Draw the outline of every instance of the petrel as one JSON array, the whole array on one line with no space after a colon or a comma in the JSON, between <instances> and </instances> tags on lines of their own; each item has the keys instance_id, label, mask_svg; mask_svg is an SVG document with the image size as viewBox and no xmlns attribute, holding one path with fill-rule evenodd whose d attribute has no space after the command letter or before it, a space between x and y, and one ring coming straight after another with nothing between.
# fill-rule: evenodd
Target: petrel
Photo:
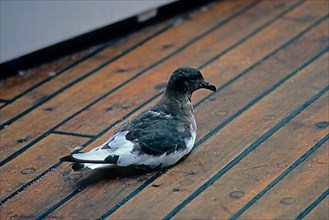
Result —
<instances>
[{"instance_id":1,"label":"petrel","mask_svg":"<svg viewBox=\"0 0 329 220\"><path fill-rule=\"evenodd\" d=\"M168 82L165 92L159 101L149 109L134 117L128 121L115 131L114 135L101 145L88 152L82 153L74 153L59 160L73 163L72 168L76 171L91 169L114 167L126 167L130 166L137 167L144 167L152 169L157 168L165 168L173 165L186 155L191 151L195 142L197 126L193 112L193 107L191 101L191 97L192 93L201 88L208 89L212 91L216 91L216 87L208 83L203 77L199 70L191 67L179 68L173 72Z\"/></svg>"}]
</instances>

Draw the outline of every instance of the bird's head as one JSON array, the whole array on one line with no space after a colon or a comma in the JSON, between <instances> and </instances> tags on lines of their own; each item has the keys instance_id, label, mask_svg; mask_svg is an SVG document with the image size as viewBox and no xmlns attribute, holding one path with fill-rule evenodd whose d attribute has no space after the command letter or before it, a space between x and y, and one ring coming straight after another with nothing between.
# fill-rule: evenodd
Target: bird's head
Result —
<instances>
[{"instance_id":1,"label":"bird's head","mask_svg":"<svg viewBox=\"0 0 329 220\"><path fill-rule=\"evenodd\" d=\"M203 77L200 71L197 69L189 67L181 67L183 68L179 68L173 72L169 80L166 91L167 94L187 95L190 96L195 91L202 88L208 89L212 91L216 91L216 87L207 82Z\"/></svg>"}]
</instances>

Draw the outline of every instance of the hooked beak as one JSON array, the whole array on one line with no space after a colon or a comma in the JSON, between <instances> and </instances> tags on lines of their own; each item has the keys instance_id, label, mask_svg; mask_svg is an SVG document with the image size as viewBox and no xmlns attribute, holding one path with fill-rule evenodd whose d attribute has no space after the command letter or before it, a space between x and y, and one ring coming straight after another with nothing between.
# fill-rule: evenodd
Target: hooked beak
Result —
<instances>
[{"instance_id":1,"label":"hooked beak","mask_svg":"<svg viewBox=\"0 0 329 220\"><path fill-rule=\"evenodd\" d=\"M210 90L214 92L216 91L216 87L208 82L207 81L203 81L201 84L201 88L209 89Z\"/></svg>"}]
</instances>

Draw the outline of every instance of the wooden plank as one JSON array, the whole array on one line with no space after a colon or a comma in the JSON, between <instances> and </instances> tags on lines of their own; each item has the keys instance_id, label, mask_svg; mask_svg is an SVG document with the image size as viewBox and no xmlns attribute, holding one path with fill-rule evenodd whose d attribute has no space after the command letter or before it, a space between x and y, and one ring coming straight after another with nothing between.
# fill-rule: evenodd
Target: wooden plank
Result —
<instances>
[{"instance_id":1,"label":"wooden plank","mask_svg":"<svg viewBox=\"0 0 329 220\"><path fill-rule=\"evenodd\" d=\"M329 198L328 196L320 202L308 215L306 215L304 219L307 220L315 220L313 219L325 220L329 219Z\"/></svg>"},{"instance_id":2,"label":"wooden plank","mask_svg":"<svg viewBox=\"0 0 329 220\"><path fill-rule=\"evenodd\" d=\"M328 174L328 157L329 143L328 141L304 162L294 170L276 185L261 198L244 213L240 217L244 219L253 219L257 218L270 219L296 219L300 212L306 208L323 192L327 189L329 184ZM326 120L326 116L328 115L328 103L327 105L328 95L324 101L325 112L322 111L322 117L312 122L318 123L319 119ZM307 138L313 137L314 130L314 124L307 124L307 126L311 127L310 132L312 133L304 133ZM295 145L300 146L305 144L304 140L300 138ZM287 145L287 142L281 140L281 145ZM323 130L328 133L328 128ZM281 152L291 153L286 150ZM303 137L299 133L297 137ZM271 156L270 160L273 161ZM287 135L283 135L285 138ZM314 113L319 113L315 111Z\"/></svg>"},{"instance_id":3,"label":"wooden plank","mask_svg":"<svg viewBox=\"0 0 329 220\"><path fill-rule=\"evenodd\" d=\"M60 157L62 155L57 156Z\"/></svg>"},{"instance_id":4,"label":"wooden plank","mask_svg":"<svg viewBox=\"0 0 329 220\"><path fill-rule=\"evenodd\" d=\"M51 174L57 176L57 179L61 179L60 177L67 176L63 181L52 182L40 184L40 182L33 184L28 188L35 195L24 198L23 194L25 194L24 191L20 194L1 206L0 207L0 211L2 219L11 219L9 218L18 219L29 218L35 219L39 214L37 210L43 210L47 208L51 207L52 203L47 204L43 203L43 199L39 200L38 196L44 194L48 194L49 191L57 190L57 192L52 195L48 195L51 197L48 197L49 201L53 200L57 200L57 196L63 193L69 193L73 190L77 188L77 185L86 183L91 179L85 178L80 174L71 172L67 165L53 171ZM44 180L48 180L49 175L44 176Z\"/></svg>"},{"instance_id":5,"label":"wooden plank","mask_svg":"<svg viewBox=\"0 0 329 220\"><path fill-rule=\"evenodd\" d=\"M192 193L202 185L212 176L229 163L234 157L240 153L277 123L317 92L327 84L321 83L321 79L325 76L326 68L324 67L318 69L318 65L323 64L328 57L328 54L318 61L309 66L297 75L292 78L249 109L231 123L227 125L192 153L186 160L159 177L154 183L148 186L115 212L108 218L115 219L119 217L128 219L134 216L141 219L163 218L165 216ZM317 75L318 79L313 81L314 73ZM265 121L269 114L273 116L270 119ZM213 115L211 111L207 114ZM141 210L148 210L146 213ZM298 90L303 87L303 91ZM315 85L320 87L314 88ZM155 185L160 187L153 187Z\"/></svg>"},{"instance_id":6,"label":"wooden plank","mask_svg":"<svg viewBox=\"0 0 329 220\"><path fill-rule=\"evenodd\" d=\"M232 15L231 7L237 6L230 2L229 7L216 7L212 10L208 9L207 13L201 13L202 16L195 16L187 22L185 22L149 41L142 46L132 51L114 62L110 65L105 67L89 77L83 80L78 84L71 87L31 112L1 131L0 133L3 138L2 145L2 149L4 153L0 155L1 161L22 148L26 149L30 146L29 144L37 139L49 129L53 129L60 122L66 119L82 109L81 108L91 103L105 93L114 89L122 82L136 76L136 72L140 71L162 58L173 52L183 44L192 40L197 36L210 29L221 21ZM163 49L163 45L169 44L174 45L169 48ZM24 138L25 143L17 143L17 140ZM121 69L127 69L127 65L130 68L122 74ZM158 51L153 54L148 51Z\"/></svg>"},{"instance_id":7,"label":"wooden plank","mask_svg":"<svg viewBox=\"0 0 329 220\"><path fill-rule=\"evenodd\" d=\"M101 204L96 207L94 207L94 212L87 211L89 212L84 214L89 215L97 215L98 212L95 209L103 209L104 211L104 206L106 206L110 204L115 204L116 200L113 198L119 198L120 193L119 195L118 193L115 189L108 185L104 185L106 186L97 188L97 192L93 191L95 190L95 188L87 193L82 195L83 196L75 200L80 202L74 203L76 205L81 204L81 199L83 197L94 198L94 200L92 199L90 200L94 202L95 200L96 199L100 201L102 200L100 198L106 197L111 198L111 199L112 200L105 204ZM121 191L121 193L127 195L131 189L125 188L125 191ZM240 85L242 84L243 86L244 82L245 81L241 81L241 84L238 85L237 88L242 88L244 87ZM267 88L268 85L266 84L261 84L259 85L264 86L263 89ZM58 180L54 180L48 179L47 182L56 181L60 181ZM100 188L105 190L106 188L106 192L102 192L104 191L102 189L98 194L98 190L100 190ZM135 183L135 187L136 187L143 182L139 183ZM269 82L273 83L273 79L268 79ZM256 84L260 84L258 82L252 86L257 88ZM259 73L265 72L264 71L264 69L261 69ZM256 77L254 76L252 77L250 77L250 81ZM248 99L243 101L245 102L243 103L248 103ZM112 195L107 194L111 192L108 191L110 191L114 194ZM68 216L74 215L74 213L70 213ZM319 48L323 48L323 44L322 46L319 46ZM105 181L104 184L110 184ZM303 62L302 59L300 60L301 64ZM211 108L213 109L217 109L212 106ZM256 91L254 95L258 95ZM80 209L83 210L87 210L84 208ZM281 54L285 54L288 52L285 52ZM219 104L223 104L226 102L223 102ZM78 207L73 205L73 206L70 207ZM241 93L245 93L245 91L241 92ZM133 186L131 185L129 186L133 188ZM304 54L302 53L296 53L299 54ZM240 96L240 93L239 94L236 96ZM273 66L270 67L273 69ZM274 73L273 76L276 76ZM109 190L110 187L112 190ZM85 202L87 203L86 205L90 203ZM255 90L251 90L249 91L253 91ZM208 128L207 131L209 131ZM148 176L144 177L147 178L147 177ZM101 197L99 196L100 194L101 196Z\"/></svg>"},{"instance_id":8,"label":"wooden plank","mask_svg":"<svg viewBox=\"0 0 329 220\"><path fill-rule=\"evenodd\" d=\"M19 160L15 160L10 162L4 166L0 168L1 175L0 182L1 185L0 200L2 200L11 194L42 173L45 169L50 167L57 162L61 155L65 155L73 151L75 147L80 146L88 140L90 139L86 138L78 137L52 134L37 144L32 148L27 153L22 155Z\"/></svg>"},{"instance_id":9,"label":"wooden plank","mask_svg":"<svg viewBox=\"0 0 329 220\"><path fill-rule=\"evenodd\" d=\"M0 98L5 99L11 100L38 84L45 80L49 80L50 79L64 68L69 66L96 50L97 47L93 47L88 49L87 49L62 58L56 60L42 65L32 69L21 71L19 75L13 76L0 80Z\"/></svg>"},{"instance_id":10,"label":"wooden plank","mask_svg":"<svg viewBox=\"0 0 329 220\"><path fill-rule=\"evenodd\" d=\"M159 24L148 27L141 30L128 36L118 40L112 45L100 51L90 58L67 70L62 73L54 79L34 89L23 96L16 100L11 104L0 110L2 116L0 119L0 124L5 123L11 119L37 105L42 102L47 98L52 96L53 94L66 88L66 86L78 80L105 63L114 58L121 55L121 54L130 49L164 29L172 22L171 18L170 20L163 22Z\"/></svg>"},{"instance_id":11,"label":"wooden plank","mask_svg":"<svg viewBox=\"0 0 329 220\"><path fill-rule=\"evenodd\" d=\"M66 195L74 189L78 189L79 188L75 188L68 190L66 189L68 188L64 188L64 192L55 187L59 186L55 183L62 182L60 179L63 178L57 171L53 173L56 173L57 177L55 177L51 176L52 173L44 177L43 181L50 185L55 186L52 188L46 188L46 190L43 190L43 195L41 192L37 193L32 190L39 188L33 184L28 190L31 190L30 193L33 192L31 195L38 196L40 197L40 200L37 202L38 204L37 208L44 209L48 207L49 207L48 203L43 200L44 199L48 196L47 199L51 198L51 201L58 201L58 197L62 195ZM142 183L137 181L142 181L142 182L146 179L137 180L133 178L126 178L124 182L126 182L126 184L122 184L122 182L120 182L120 186L124 185L124 191L121 187L120 189L125 192L127 196L127 193L131 192L132 188L135 188L141 184ZM101 187L97 181L97 186L98 190L100 190L98 187L106 189L106 192L109 193L113 191L108 189L112 189L109 185L108 185L110 180L104 181L105 186ZM22 205L22 209L17 213L23 213L25 212L21 210L28 210L33 207L23 207L24 204L20 203L18 206ZM116 197L123 196L118 193L117 188L114 187L113 190L114 195L113 196L117 195L118 196ZM97 197L97 196L94 197L92 193L88 195L84 195L87 196L84 198L91 198L91 199ZM22 199L26 198L25 196L27 195L25 190L25 192L22 192L24 198L20 198ZM33 201L32 197L29 197L29 199L25 199L25 201L29 201ZM118 183L118 181L112 180L114 181L110 181L112 184L117 183ZM10 202L15 200L14 199L8 202L7 206L7 208ZM81 185L83 185L83 182L80 182ZM61 172L66 172L63 170L61 170ZM147 175L144 177L147 178ZM25 205L29 203L27 202L26 203ZM77 187L77 183L75 187ZM238 87L241 87L241 83L240 86ZM62 165L61 168L59 169L62 169ZM47 194L44 193L46 192ZM81 199L80 202L81 204ZM109 204L104 204L107 205ZM32 209L31 212L33 211Z\"/></svg>"},{"instance_id":12,"label":"wooden plank","mask_svg":"<svg viewBox=\"0 0 329 220\"><path fill-rule=\"evenodd\" d=\"M213 97L219 101L207 103L208 107L204 108L203 104L196 112L197 122L204 121L201 127L199 125L199 133L200 135L198 139L206 134L209 130L213 129L216 124L224 121L228 117L249 101L250 97L256 96L261 89L265 89L271 86L267 83L273 83L279 79L270 78L277 76L275 73L280 72L284 73L289 71L289 67L283 67L281 62L272 62L278 60L284 60L286 54L290 54L290 56L296 58L289 63L293 63L297 66L304 62L302 58L297 56L303 55L299 52L304 50L305 42L319 42L314 40L310 36L316 37L314 36L320 37L319 30L316 30L309 36L302 40L295 46L291 45L292 48L287 49L287 51L283 51L272 60L263 64L264 66L258 69L255 68L255 74L250 75L247 79L243 79L232 88L223 91L220 93L229 94L235 94L234 99L231 95L231 101L219 98L222 96ZM86 189L80 193L66 204L53 213L51 216L59 216L63 217L74 216L78 217L72 210L76 208L83 210L83 215L93 218L100 217L96 215L107 207L111 205L115 206L115 202L119 202L115 187L111 187L113 183L100 182L101 189L92 187ZM243 89L246 82L252 82L256 79L258 79L255 84L249 85L252 89ZM217 115L221 115L220 121L212 120L208 115ZM93 207L93 212L87 211L91 203L96 204L100 204L96 207ZM96 144L93 147L105 140L105 136ZM84 203L80 203L83 198L88 198ZM324 25L319 29L326 30L326 25ZM225 115L221 110L223 109L228 110ZM129 192L128 190L124 192L119 192L127 195ZM143 183L143 181L135 187L139 186ZM112 198L109 202L107 198ZM106 203L102 203L101 201L107 201ZM267 75L272 77L268 78L267 79ZM242 92L237 90L242 89ZM268 74L263 75L264 72ZM237 105L238 102L241 106Z\"/></svg>"},{"instance_id":13,"label":"wooden plank","mask_svg":"<svg viewBox=\"0 0 329 220\"><path fill-rule=\"evenodd\" d=\"M282 128L250 154L242 160L195 199L191 201L188 205L175 215L174 219L179 219L183 216L187 218L193 215L194 218L229 218L235 213L260 191L270 183L323 137L327 133L328 129L320 129L316 128L316 124L326 119L328 105L327 101L328 93L327 93ZM301 181L293 187L286 187L284 192L286 195L279 199L269 200L263 200L263 208L258 215L248 216L242 216L243 219L251 219L255 218L264 219L282 219L277 215L284 206L289 207L278 202L285 197L289 197L294 189L297 191L302 190L301 184L307 186L307 181ZM320 175L326 174L319 170ZM267 215L267 212L272 212L272 214ZM294 219L292 217L284 219ZM323 172L323 164L321 168Z\"/></svg>"},{"instance_id":14,"label":"wooden plank","mask_svg":"<svg viewBox=\"0 0 329 220\"><path fill-rule=\"evenodd\" d=\"M137 78L126 87L121 88L101 101L58 128L60 131L84 133L96 135L114 121L131 111L142 103L146 101L155 94L159 93L159 87L162 89L161 85L165 85L171 72L178 66L183 65L201 66L213 57L229 48L237 42L277 15L285 9L292 5L293 1L283 7L281 1L274 4L268 1L259 4L225 25L204 37L204 38L185 49L176 55L174 59L170 59L164 62L160 65L147 72L141 77ZM236 75L238 71L248 67L255 60L259 59L270 50L274 48L275 44L268 48L264 48L263 52L248 63L239 65L239 70L235 69L224 69L226 78L217 77L222 73L215 69L207 71L202 71L207 79L220 86ZM198 97L194 97L193 100L198 100L205 96L208 92L204 90ZM257 16L256 15L258 11L262 11L265 13ZM277 37L282 41L286 39ZM222 39L219 43L218 39Z\"/></svg>"}]
</instances>

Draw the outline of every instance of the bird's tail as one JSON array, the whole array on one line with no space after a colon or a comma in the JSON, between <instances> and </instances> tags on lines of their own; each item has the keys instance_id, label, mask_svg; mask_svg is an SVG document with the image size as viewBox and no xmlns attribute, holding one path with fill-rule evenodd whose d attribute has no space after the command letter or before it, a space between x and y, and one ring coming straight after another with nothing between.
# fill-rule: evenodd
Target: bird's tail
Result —
<instances>
[{"instance_id":1,"label":"bird's tail","mask_svg":"<svg viewBox=\"0 0 329 220\"><path fill-rule=\"evenodd\" d=\"M97 169L99 169L112 168L117 166L113 164L103 164L87 163L82 163L74 162L72 165L72 169L75 171L84 171L92 169L92 170Z\"/></svg>"},{"instance_id":2,"label":"bird's tail","mask_svg":"<svg viewBox=\"0 0 329 220\"><path fill-rule=\"evenodd\" d=\"M84 153L74 153L69 155L59 159L61 160L59 161L66 162L72 162L72 169L75 171L82 171L90 169L97 169L104 168L115 167L118 159L118 156L114 155L109 155L108 152L102 152L102 150L98 151L92 151Z\"/></svg>"}]
</instances>

